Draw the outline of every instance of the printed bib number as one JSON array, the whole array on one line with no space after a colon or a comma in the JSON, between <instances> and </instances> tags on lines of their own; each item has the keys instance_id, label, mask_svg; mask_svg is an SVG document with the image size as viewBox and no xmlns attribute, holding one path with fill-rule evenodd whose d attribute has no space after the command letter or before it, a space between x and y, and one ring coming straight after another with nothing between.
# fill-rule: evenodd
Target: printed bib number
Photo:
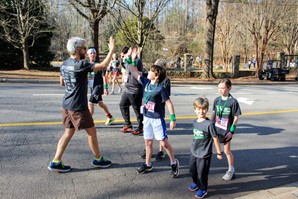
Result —
<instances>
[{"instance_id":1,"label":"printed bib number","mask_svg":"<svg viewBox=\"0 0 298 199\"><path fill-rule=\"evenodd\" d=\"M220 119L217 115L216 118L215 126L222 129L227 130L228 119L226 118L222 118Z\"/></svg>"},{"instance_id":2,"label":"printed bib number","mask_svg":"<svg viewBox=\"0 0 298 199\"><path fill-rule=\"evenodd\" d=\"M155 102L154 102L148 101L150 102L148 102L143 106L150 112L154 112L155 104Z\"/></svg>"}]
</instances>

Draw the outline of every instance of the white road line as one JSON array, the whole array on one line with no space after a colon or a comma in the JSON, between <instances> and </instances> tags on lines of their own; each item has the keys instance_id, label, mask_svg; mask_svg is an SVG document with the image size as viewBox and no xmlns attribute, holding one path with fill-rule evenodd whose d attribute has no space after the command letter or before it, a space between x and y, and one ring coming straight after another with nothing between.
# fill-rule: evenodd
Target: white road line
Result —
<instances>
[{"instance_id":1,"label":"white road line","mask_svg":"<svg viewBox=\"0 0 298 199\"><path fill-rule=\"evenodd\" d=\"M251 105L255 102L253 100L249 100L248 98L239 97L241 98L237 98L238 102L239 102L246 104Z\"/></svg>"}]
</instances>

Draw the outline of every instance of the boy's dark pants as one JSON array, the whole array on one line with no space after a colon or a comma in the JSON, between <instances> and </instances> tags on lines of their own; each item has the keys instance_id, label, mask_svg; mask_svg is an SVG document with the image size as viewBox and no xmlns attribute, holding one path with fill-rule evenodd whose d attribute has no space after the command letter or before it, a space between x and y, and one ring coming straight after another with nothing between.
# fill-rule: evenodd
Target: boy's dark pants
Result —
<instances>
[{"instance_id":1,"label":"boy's dark pants","mask_svg":"<svg viewBox=\"0 0 298 199\"><path fill-rule=\"evenodd\" d=\"M190 169L190 174L194 183L198 185L199 189L203 190L207 190L208 186L208 177L211 161L211 156L206 158L198 158L194 156L191 154L189 167Z\"/></svg>"},{"instance_id":2,"label":"boy's dark pants","mask_svg":"<svg viewBox=\"0 0 298 199\"><path fill-rule=\"evenodd\" d=\"M121 113L126 125L131 125L130 116L130 106L132 106L137 118L138 128L139 130L143 130L143 116L140 112L140 108L142 104L142 94L130 94L125 91L122 95L121 97L120 106Z\"/></svg>"}]
</instances>

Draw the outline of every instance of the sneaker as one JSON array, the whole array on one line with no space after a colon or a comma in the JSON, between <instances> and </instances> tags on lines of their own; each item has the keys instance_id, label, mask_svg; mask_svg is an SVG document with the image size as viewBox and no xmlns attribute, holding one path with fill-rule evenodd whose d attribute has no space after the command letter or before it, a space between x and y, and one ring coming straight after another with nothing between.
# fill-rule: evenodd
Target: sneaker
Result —
<instances>
[{"instance_id":1,"label":"sneaker","mask_svg":"<svg viewBox=\"0 0 298 199\"><path fill-rule=\"evenodd\" d=\"M148 165L144 164L139 168L137 169L138 173L142 174L146 172L152 171L153 168L151 164L151 166L146 166Z\"/></svg>"},{"instance_id":2,"label":"sneaker","mask_svg":"<svg viewBox=\"0 0 298 199\"><path fill-rule=\"evenodd\" d=\"M112 92L111 90L110 95L114 95L115 94L113 90Z\"/></svg>"},{"instance_id":3,"label":"sneaker","mask_svg":"<svg viewBox=\"0 0 298 199\"><path fill-rule=\"evenodd\" d=\"M112 124L115 120L115 118L113 117L109 118L107 118L107 121L105 123L106 126L108 126Z\"/></svg>"},{"instance_id":4,"label":"sneaker","mask_svg":"<svg viewBox=\"0 0 298 199\"><path fill-rule=\"evenodd\" d=\"M140 153L140 158L145 159L146 159L146 151L145 149L141 155Z\"/></svg>"},{"instance_id":5,"label":"sneaker","mask_svg":"<svg viewBox=\"0 0 298 199\"><path fill-rule=\"evenodd\" d=\"M235 169L233 168L232 170L228 170L224 176L223 175L222 179L227 181L232 180L235 174Z\"/></svg>"},{"instance_id":6,"label":"sneaker","mask_svg":"<svg viewBox=\"0 0 298 199\"><path fill-rule=\"evenodd\" d=\"M133 129L131 125L130 126L126 125L124 127L120 129L121 132L126 133L132 131Z\"/></svg>"},{"instance_id":7,"label":"sneaker","mask_svg":"<svg viewBox=\"0 0 298 199\"><path fill-rule=\"evenodd\" d=\"M202 190L200 189L196 192L195 197L200 199L205 197L207 194L207 190Z\"/></svg>"},{"instance_id":8,"label":"sneaker","mask_svg":"<svg viewBox=\"0 0 298 199\"><path fill-rule=\"evenodd\" d=\"M155 160L156 158L156 162L157 161L161 160L165 158L165 153L163 151L159 151L156 155Z\"/></svg>"},{"instance_id":9,"label":"sneaker","mask_svg":"<svg viewBox=\"0 0 298 199\"><path fill-rule=\"evenodd\" d=\"M61 161L59 162L50 162L49 166L48 167L49 170L52 171L58 172L61 173L69 172L71 169L71 167L69 166L65 166Z\"/></svg>"},{"instance_id":10,"label":"sneaker","mask_svg":"<svg viewBox=\"0 0 298 199\"><path fill-rule=\"evenodd\" d=\"M137 135L142 136L143 134L143 130L141 130L137 129L132 132L133 135Z\"/></svg>"},{"instance_id":11,"label":"sneaker","mask_svg":"<svg viewBox=\"0 0 298 199\"><path fill-rule=\"evenodd\" d=\"M122 88L119 88L118 93L121 93L122 92Z\"/></svg>"},{"instance_id":12,"label":"sneaker","mask_svg":"<svg viewBox=\"0 0 298 199\"><path fill-rule=\"evenodd\" d=\"M101 157L100 160L98 160L94 159L91 163L94 167L102 168L106 168L111 166L112 162L111 161L106 159L103 157Z\"/></svg>"},{"instance_id":13,"label":"sneaker","mask_svg":"<svg viewBox=\"0 0 298 199\"><path fill-rule=\"evenodd\" d=\"M177 178L179 175L179 161L176 159L175 158L176 164L172 164L171 167L172 169L171 174L173 178Z\"/></svg>"},{"instance_id":14,"label":"sneaker","mask_svg":"<svg viewBox=\"0 0 298 199\"><path fill-rule=\"evenodd\" d=\"M198 190L198 185L194 183L192 183L189 187L188 189L193 192Z\"/></svg>"}]
</instances>

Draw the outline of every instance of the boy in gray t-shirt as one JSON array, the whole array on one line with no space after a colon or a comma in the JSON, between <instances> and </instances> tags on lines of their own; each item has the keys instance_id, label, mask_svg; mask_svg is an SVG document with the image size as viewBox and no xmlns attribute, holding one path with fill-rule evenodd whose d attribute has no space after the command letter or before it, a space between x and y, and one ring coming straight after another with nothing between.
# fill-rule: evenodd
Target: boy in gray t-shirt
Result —
<instances>
[{"instance_id":1,"label":"boy in gray t-shirt","mask_svg":"<svg viewBox=\"0 0 298 199\"><path fill-rule=\"evenodd\" d=\"M208 111L209 105L208 99L204 98L199 98L194 101L193 106L194 106L194 110L198 118L193 121L193 140L192 145L190 151L191 151L190 160L190 174L192 178L193 182L189 187L189 191L197 191L195 195L196 198L202 198L207 195L208 181L208 176L210 167L212 152L212 148L213 140L215 145L217 153L217 158L221 160L222 159L222 155L218 138L216 130L214 124L206 115Z\"/></svg>"}]
</instances>

